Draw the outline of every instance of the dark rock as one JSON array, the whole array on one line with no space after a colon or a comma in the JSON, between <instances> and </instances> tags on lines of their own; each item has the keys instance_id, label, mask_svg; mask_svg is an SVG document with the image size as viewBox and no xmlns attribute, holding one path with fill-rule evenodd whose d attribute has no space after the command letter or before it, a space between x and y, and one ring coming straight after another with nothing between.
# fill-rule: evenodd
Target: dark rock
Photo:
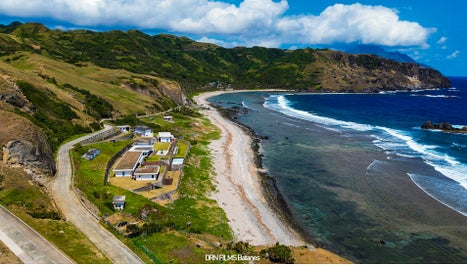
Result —
<instances>
[{"instance_id":1,"label":"dark rock","mask_svg":"<svg viewBox=\"0 0 467 265\"><path fill-rule=\"evenodd\" d=\"M10 104L15 107L22 108L29 102L17 94L13 93L7 93L9 94L4 94L0 95L0 100L2 100Z\"/></svg>"},{"instance_id":2,"label":"dark rock","mask_svg":"<svg viewBox=\"0 0 467 265\"><path fill-rule=\"evenodd\" d=\"M432 122L431 121L427 121L420 127L423 129L436 129L436 128Z\"/></svg>"},{"instance_id":3,"label":"dark rock","mask_svg":"<svg viewBox=\"0 0 467 265\"><path fill-rule=\"evenodd\" d=\"M439 129L444 130L455 130L455 129L450 123L446 122L443 122L439 124L438 127Z\"/></svg>"},{"instance_id":4,"label":"dark rock","mask_svg":"<svg viewBox=\"0 0 467 265\"><path fill-rule=\"evenodd\" d=\"M421 127L422 129L431 130L440 130L445 132L462 133L466 133L467 131L467 126L464 127L460 129L458 128L453 127L450 123L446 122L442 122L438 124L434 124L430 121L426 121Z\"/></svg>"},{"instance_id":5,"label":"dark rock","mask_svg":"<svg viewBox=\"0 0 467 265\"><path fill-rule=\"evenodd\" d=\"M56 170L54 158L53 153L47 141L46 137L41 134L42 133L35 132L34 141L30 141L23 139L17 139L9 141L3 148L3 157L4 161L8 164L13 164L21 165L27 167L34 168L38 168L47 174L54 175Z\"/></svg>"}]
</instances>

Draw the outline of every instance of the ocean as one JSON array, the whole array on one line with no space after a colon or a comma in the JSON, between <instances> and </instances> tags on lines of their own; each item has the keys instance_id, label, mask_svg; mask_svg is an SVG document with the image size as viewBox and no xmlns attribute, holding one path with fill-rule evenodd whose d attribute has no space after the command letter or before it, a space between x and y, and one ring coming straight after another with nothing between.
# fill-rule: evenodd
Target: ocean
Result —
<instances>
[{"instance_id":1,"label":"ocean","mask_svg":"<svg viewBox=\"0 0 467 265\"><path fill-rule=\"evenodd\" d=\"M211 103L222 108L237 108L238 112L236 120L253 130L261 139L258 154L261 158L262 166L274 181L275 188L286 203L284 209L292 225L314 244L331 250L356 262L367 263L467 263L467 135L420 129L421 125L430 119L433 123L448 122L457 127L467 126L467 78L451 77L452 89L405 91L375 94L311 94L268 92L248 92L225 94L210 98Z\"/></svg>"}]
</instances>

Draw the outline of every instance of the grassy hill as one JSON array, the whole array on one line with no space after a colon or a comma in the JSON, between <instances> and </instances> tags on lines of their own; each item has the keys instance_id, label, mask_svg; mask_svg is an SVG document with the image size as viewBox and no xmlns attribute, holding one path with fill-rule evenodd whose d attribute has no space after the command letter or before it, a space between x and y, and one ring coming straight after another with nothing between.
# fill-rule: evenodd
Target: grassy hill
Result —
<instances>
[{"instance_id":1,"label":"grassy hill","mask_svg":"<svg viewBox=\"0 0 467 265\"><path fill-rule=\"evenodd\" d=\"M135 74L124 70L114 70L97 67L91 63L82 66L78 66L37 54L28 52L17 52L0 58L0 80L3 84L0 88L0 96L3 100L2 109L14 112L28 118L45 131L53 148L72 135L90 131L98 128L97 122L103 118L113 118L138 113L146 113L168 109L183 102L183 95L177 83L148 75ZM19 98L15 102L12 98Z\"/></svg>"},{"instance_id":2,"label":"grassy hill","mask_svg":"<svg viewBox=\"0 0 467 265\"><path fill-rule=\"evenodd\" d=\"M44 25L31 23L23 24L14 23L0 29L1 47L5 47L5 53L12 51L13 40L17 42L16 50L27 50L77 66L86 65L90 62L102 68L123 69L136 73L153 75L179 82L186 91L190 92L202 89L210 89L229 84L236 88L252 88L257 87L266 88L275 87L315 91L367 91L388 90L419 87L430 88L450 86L449 81L437 71L412 63L400 63L373 55L351 55L335 51L310 49L287 50L256 47L249 48L241 47L229 49L210 44L196 42L185 37L177 37L165 34L150 36L137 30L100 32L82 30L64 31L47 29Z\"/></svg>"}]
</instances>

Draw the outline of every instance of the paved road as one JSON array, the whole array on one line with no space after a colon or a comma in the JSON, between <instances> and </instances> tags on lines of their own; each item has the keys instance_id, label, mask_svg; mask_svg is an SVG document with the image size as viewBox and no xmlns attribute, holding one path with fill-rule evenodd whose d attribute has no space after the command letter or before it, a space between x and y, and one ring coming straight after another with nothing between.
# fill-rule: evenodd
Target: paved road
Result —
<instances>
[{"instance_id":1,"label":"paved road","mask_svg":"<svg viewBox=\"0 0 467 265\"><path fill-rule=\"evenodd\" d=\"M0 239L24 264L66 264L73 263L73 261L25 223L2 206L0 206Z\"/></svg>"},{"instance_id":2,"label":"paved road","mask_svg":"<svg viewBox=\"0 0 467 265\"><path fill-rule=\"evenodd\" d=\"M95 134L91 134L64 144L59 148L57 156L57 172L56 177L51 186L53 197L57 205L61 210L68 221L70 221L86 235L113 263L124 264L133 264L142 263L144 262L125 245L112 234L100 225L98 221L84 208L75 194L71 189L71 173L72 175L69 153L72 146L84 140L93 136ZM105 124L105 130L111 127Z\"/></svg>"}]
</instances>

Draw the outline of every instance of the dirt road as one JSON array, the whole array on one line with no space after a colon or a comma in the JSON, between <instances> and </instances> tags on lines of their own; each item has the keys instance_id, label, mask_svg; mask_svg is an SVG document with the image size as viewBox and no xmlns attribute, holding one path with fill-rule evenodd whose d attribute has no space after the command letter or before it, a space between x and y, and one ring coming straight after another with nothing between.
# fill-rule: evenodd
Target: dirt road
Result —
<instances>
[{"instance_id":1,"label":"dirt road","mask_svg":"<svg viewBox=\"0 0 467 265\"><path fill-rule=\"evenodd\" d=\"M68 221L70 221L88 237L113 263L126 264L131 264L142 263L144 262L125 245L113 235L99 224L99 222L84 208L75 194L71 189L71 177L72 173L69 152L72 146L95 135L95 133L66 143L59 148L57 155L57 172L56 177L51 186L53 197L57 205L61 210ZM106 125L105 131L111 127Z\"/></svg>"}]
</instances>

